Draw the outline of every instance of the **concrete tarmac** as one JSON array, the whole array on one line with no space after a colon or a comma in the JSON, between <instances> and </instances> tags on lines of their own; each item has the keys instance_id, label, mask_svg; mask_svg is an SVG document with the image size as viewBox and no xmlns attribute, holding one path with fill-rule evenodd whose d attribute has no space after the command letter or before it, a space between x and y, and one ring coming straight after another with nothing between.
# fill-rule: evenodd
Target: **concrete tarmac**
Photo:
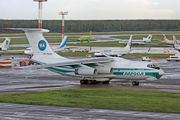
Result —
<instances>
[{"instance_id":1,"label":"concrete tarmac","mask_svg":"<svg viewBox=\"0 0 180 120\"><path fill-rule=\"evenodd\" d=\"M178 120L180 119L180 115L178 114L163 113L145 112L130 111L114 110L93 109L81 108L62 107L48 106L27 105L19 104L14 104L0 103L0 119L3 120L136 120L134 119L141 120Z\"/></svg>"},{"instance_id":2,"label":"concrete tarmac","mask_svg":"<svg viewBox=\"0 0 180 120\"><path fill-rule=\"evenodd\" d=\"M80 85L78 80L71 77L63 76L52 72L45 69L21 70L15 70L8 68L0 68L0 94L17 93L21 92L42 91L50 90L69 89L83 88L83 89L87 88L91 88L95 89L97 88L114 89L129 90L150 91L160 91L175 92L180 93L180 79L179 81L180 73L180 62L169 62L164 58L159 58L156 60L152 59L152 61L160 66L165 72L162 78L156 81L140 81L140 86L132 86L130 82L126 80L120 79L122 80L116 79L112 80L108 85L99 84L93 85ZM18 120L33 119L37 120L56 119L60 120L69 119L100 119L107 119L122 120L126 119L130 120L138 119L147 120L152 119L156 119L165 120L163 119L172 120L176 120L180 119L180 114L156 113L131 111L111 110L89 109L61 107L45 106L23 105L0 103L0 120L11 120L9 119ZM19 55L10 56L12 55L2 55L1 58L11 58L13 57L12 61L13 65L17 65L19 61L26 61L30 60L25 56ZM140 58L129 57L126 59L136 60L140 60ZM68 57L75 59L81 59L76 57Z\"/></svg>"}]
</instances>

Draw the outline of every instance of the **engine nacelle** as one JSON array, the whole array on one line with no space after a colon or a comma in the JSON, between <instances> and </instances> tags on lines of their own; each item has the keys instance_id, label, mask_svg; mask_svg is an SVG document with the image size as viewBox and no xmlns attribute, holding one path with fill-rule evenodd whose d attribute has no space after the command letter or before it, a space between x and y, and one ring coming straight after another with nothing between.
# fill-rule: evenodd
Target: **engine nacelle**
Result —
<instances>
[{"instance_id":1,"label":"engine nacelle","mask_svg":"<svg viewBox=\"0 0 180 120\"><path fill-rule=\"evenodd\" d=\"M101 66L96 66L98 67L94 67L97 69L98 73L103 74L113 74L114 70L112 67L104 66L105 67Z\"/></svg>"},{"instance_id":2,"label":"engine nacelle","mask_svg":"<svg viewBox=\"0 0 180 120\"><path fill-rule=\"evenodd\" d=\"M97 69L88 67L79 67L81 68L76 68L74 72L76 75L97 75L98 72Z\"/></svg>"}]
</instances>

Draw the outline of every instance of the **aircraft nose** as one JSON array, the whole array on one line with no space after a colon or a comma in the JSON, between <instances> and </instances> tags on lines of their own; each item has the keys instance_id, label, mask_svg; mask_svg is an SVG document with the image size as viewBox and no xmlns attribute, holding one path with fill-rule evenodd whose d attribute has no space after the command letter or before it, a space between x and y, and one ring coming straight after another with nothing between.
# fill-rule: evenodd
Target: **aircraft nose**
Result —
<instances>
[{"instance_id":1,"label":"aircraft nose","mask_svg":"<svg viewBox=\"0 0 180 120\"><path fill-rule=\"evenodd\" d=\"M159 71L159 75L163 75L164 73L164 72L161 68Z\"/></svg>"}]
</instances>

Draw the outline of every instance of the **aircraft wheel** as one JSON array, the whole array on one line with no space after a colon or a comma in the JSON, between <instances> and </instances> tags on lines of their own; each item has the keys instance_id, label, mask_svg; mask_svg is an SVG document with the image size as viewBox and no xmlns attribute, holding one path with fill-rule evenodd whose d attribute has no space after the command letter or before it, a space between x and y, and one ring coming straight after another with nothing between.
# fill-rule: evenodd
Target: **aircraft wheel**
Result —
<instances>
[{"instance_id":1,"label":"aircraft wheel","mask_svg":"<svg viewBox=\"0 0 180 120\"><path fill-rule=\"evenodd\" d=\"M138 86L139 85L139 81L133 81L132 84L132 86Z\"/></svg>"},{"instance_id":2,"label":"aircraft wheel","mask_svg":"<svg viewBox=\"0 0 180 120\"><path fill-rule=\"evenodd\" d=\"M88 80L88 84L96 84L96 81L94 80Z\"/></svg>"},{"instance_id":3,"label":"aircraft wheel","mask_svg":"<svg viewBox=\"0 0 180 120\"><path fill-rule=\"evenodd\" d=\"M88 84L88 80L80 80L80 84Z\"/></svg>"},{"instance_id":4,"label":"aircraft wheel","mask_svg":"<svg viewBox=\"0 0 180 120\"><path fill-rule=\"evenodd\" d=\"M88 80L88 84L97 84L97 81L95 80Z\"/></svg>"},{"instance_id":5,"label":"aircraft wheel","mask_svg":"<svg viewBox=\"0 0 180 120\"><path fill-rule=\"evenodd\" d=\"M102 84L109 84L110 81L103 81Z\"/></svg>"},{"instance_id":6,"label":"aircraft wheel","mask_svg":"<svg viewBox=\"0 0 180 120\"><path fill-rule=\"evenodd\" d=\"M97 84L98 83L95 79L94 81L93 79L92 84Z\"/></svg>"}]
</instances>

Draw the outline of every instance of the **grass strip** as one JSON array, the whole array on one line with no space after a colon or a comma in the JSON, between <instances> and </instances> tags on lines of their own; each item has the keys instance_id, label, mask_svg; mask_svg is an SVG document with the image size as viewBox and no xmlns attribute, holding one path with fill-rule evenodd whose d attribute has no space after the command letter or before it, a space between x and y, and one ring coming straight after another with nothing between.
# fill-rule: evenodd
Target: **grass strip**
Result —
<instances>
[{"instance_id":1,"label":"grass strip","mask_svg":"<svg viewBox=\"0 0 180 120\"><path fill-rule=\"evenodd\" d=\"M174 113L179 113L180 111L180 93L158 92L136 91L120 90L98 89L69 89L67 90L59 90L51 91L33 92L26 93L8 94L0 94L0 102L7 103L25 104L34 105L54 106L73 107L84 108L105 109L121 110L140 111L153 112Z\"/></svg>"},{"instance_id":2,"label":"grass strip","mask_svg":"<svg viewBox=\"0 0 180 120\"><path fill-rule=\"evenodd\" d=\"M28 47L9 47L11 51L12 50L24 50Z\"/></svg>"},{"instance_id":3,"label":"grass strip","mask_svg":"<svg viewBox=\"0 0 180 120\"><path fill-rule=\"evenodd\" d=\"M62 56L84 56L89 55L94 56L94 53L80 52L59 52L58 54Z\"/></svg>"},{"instance_id":4,"label":"grass strip","mask_svg":"<svg viewBox=\"0 0 180 120\"><path fill-rule=\"evenodd\" d=\"M156 54L142 53L134 53L132 54L126 54L125 57L133 56L137 57L148 56L150 58L156 58L154 57L159 58L166 58L170 56L166 54ZM171 53L171 55L172 55L172 54Z\"/></svg>"}]
</instances>

